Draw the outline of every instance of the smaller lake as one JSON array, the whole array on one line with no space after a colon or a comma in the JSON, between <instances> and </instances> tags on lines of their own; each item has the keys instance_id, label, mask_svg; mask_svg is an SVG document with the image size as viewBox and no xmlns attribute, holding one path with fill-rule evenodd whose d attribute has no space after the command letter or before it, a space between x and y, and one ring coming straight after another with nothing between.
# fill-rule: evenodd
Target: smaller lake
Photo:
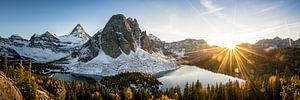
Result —
<instances>
[{"instance_id":1,"label":"smaller lake","mask_svg":"<svg viewBox=\"0 0 300 100\"><path fill-rule=\"evenodd\" d=\"M180 88L184 88L187 81L190 85L193 81L195 83L198 79L200 83L201 81L202 86L206 87L208 84L212 84L214 85L217 83L221 83L219 82L226 83L230 81L228 80L235 82L236 80L239 82L245 82L244 80L234 77L218 73L215 73L195 66L182 65L179 69L166 73L161 77L157 79L164 84L160 87L164 90L164 89L173 87L180 86Z\"/></svg>"}]
</instances>

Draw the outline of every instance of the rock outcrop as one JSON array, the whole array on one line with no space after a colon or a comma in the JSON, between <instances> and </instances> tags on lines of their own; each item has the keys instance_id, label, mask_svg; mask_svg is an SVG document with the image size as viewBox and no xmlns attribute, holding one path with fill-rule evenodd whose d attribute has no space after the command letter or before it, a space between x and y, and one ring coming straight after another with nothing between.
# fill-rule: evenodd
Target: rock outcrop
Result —
<instances>
[{"instance_id":1,"label":"rock outcrop","mask_svg":"<svg viewBox=\"0 0 300 100\"><path fill-rule=\"evenodd\" d=\"M11 81L5 76L3 72L0 71L0 100L23 100L23 98L21 92L19 90L12 81Z\"/></svg>"},{"instance_id":2,"label":"rock outcrop","mask_svg":"<svg viewBox=\"0 0 300 100\"><path fill-rule=\"evenodd\" d=\"M272 39L264 39L260 40L254 44L255 47L259 49L275 48L281 48L290 47L294 45L294 41L291 39L290 38L282 39L278 37L276 37Z\"/></svg>"},{"instance_id":3,"label":"rock outcrop","mask_svg":"<svg viewBox=\"0 0 300 100\"><path fill-rule=\"evenodd\" d=\"M138 47L139 46L140 48L141 44L141 34L142 32L140 28L139 27L139 23L138 25L137 19L127 18L127 20L130 26L132 33L133 31L133 36L135 41Z\"/></svg>"},{"instance_id":4,"label":"rock outcrop","mask_svg":"<svg viewBox=\"0 0 300 100\"><path fill-rule=\"evenodd\" d=\"M150 39L146 33L146 31L143 31L141 34L141 39L140 37L141 44L141 48L146 51L150 53L152 53L154 49L154 45L155 45L153 41L151 40Z\"/></svg>"},{"instance_id":5,"label":"rock outcrop","mask_svg":"<svg viewBox=\"0 0 300 100\"><path fill-rule=\"evenodd\" d=\"M101 34L101 42L102 50L107 54L114 58L115 58L122 54L121 49L124 53L129 54L130 52L131 51L135 51L136 47L135 42L133 37L133 33L131 29L130 25L124 15L119 14L117 15L112 16L106 25Z\"/></svg>"}]
</instances>

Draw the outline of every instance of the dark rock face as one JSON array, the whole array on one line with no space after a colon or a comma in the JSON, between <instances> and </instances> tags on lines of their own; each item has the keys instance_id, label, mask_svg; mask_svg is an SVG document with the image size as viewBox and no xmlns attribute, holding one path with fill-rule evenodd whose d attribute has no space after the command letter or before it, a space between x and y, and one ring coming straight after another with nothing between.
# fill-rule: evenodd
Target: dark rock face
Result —
<instances>
[{"instance_id":1,"label":"dark rock face","mask_svg":"<svg viewBox=\"0 0 300 100\"><path fill-rule=\"evenodd\" d=\"M146 31L143 31L141 34L141 48L146 51L150 53L152 53L154 48L154 44L152 40L150 40L146 33Z\"/></svg>"},{"instance_id":2,"label":"dark rock face","mask_svg":"<svg viewBox=\"0 0 300 100\"><path fill-rule=\"evenodd\" d=\"M35 35L37 34L33 35L30 39L30 44L27 46L32 47L45 49L48 48L54 51L57 51L58 48L62 46L58 44L60 43L59 39L56 36L56 35L47 31L48 32L43 33L45 34L39 35Z\"/></svg>"},{"instance_id":3,"label":"dark rock face","mask_svg":"<svg viewBox=\"0 0 300 100\"><path fill-rule=\"evenodd\" d=\"M145 31L142 33L140 29L136 19L126 18L124 15L120 14L116 14L118 15L113 15L105 26L102 31L97 32L93 37L91 37L89 41L83 45L83 47L77 52L75 52L71 55L74 57L79 56L79 60L83 62L85 62L89 61L97 56L100 51L102 51L106 54L113 58L116 58L120 56L123 52L128 55L132 52L136 51L137 47L139 47L150 53L152 53L154 48L154 41L150 40Z\"/></svg>"},{"instance_id":4,"label":"dark rock face","mask_svg":"<svg viewBox=\"0 0 300 100\"><path fill-rule=\"evenodd\" d=\"M155 42L149 38L149 37L146 33L146 31L144 31L142 32L136 19L128 18L127 21L129 22L131 29L133 33L134 38L138 46L142 48L144 50L150 53L153 53L151 52L155 51Z\"/></svg>"},{"instance_id":5,"label":"dark rock face","mask_svg":"<svg viewBox=\"0 0 300 100\"><path fill-rule=\"evenodd\" d=\"M120 14L112 16L108 23L106 25L102 32L101 41L101 46L103 51L107 54L114 58L115 58L121 55L121 50L127 54L129 54L131 50L135 52L136 48L135 42L133 38L132 32L129 24L125 16Z\"/></svg>"},{"instance_id":6,"label":"dark rock face","mask_svg":"<svg viewBox=\"0 0 300 100\"><path fill-rule=\"evenodd\" d=\"M140 46L141 42L140 40L141 38L141 34L142 32L140 28L139 29L139 25L136 19L128 18L127 20L133 33L134 40L135 40L138 46Z\"/></svg>"},{"instance_id":7,"label":"dark rock face","mask_svg":"<svg viewBox=\"0 0 300 100\"><path fill-rule=\"evenodd\" d=\"M101 38L102 43L101 46L103 51L107 54L114 58L116 58L120 55L121 55L122 52L120 50L117 36L116 34L110 35L112 34L103 34Z\"/></svg>"},{"instance_id":8,"label":"dark rock face","mask_svg":"<svg viewBox=\"0 0 300 100\"><path fill-rule=\"evenodd\" d=\"M80 52L73 52L72 55L74 57L79 56L79 61L86 62L91 60L97 56L101 48L100 47L100 42L99 44L101 33L102 32L99 32L97 33L86 42L79 51Z\"/></svg>"},{"instance_id":9,"label":"dark rock face","mask_svg":"<svg viewBox=\"0 0 300 100\"><path fill-rule=\"evenodd\" d=\"M123 34L118 34L118 37L120 38L118 38L120 46L120 47L124 53L128 55L130 53L131 49L130 41L129 43L127 40L121 35Z\"/></svg>"}]
</instances>

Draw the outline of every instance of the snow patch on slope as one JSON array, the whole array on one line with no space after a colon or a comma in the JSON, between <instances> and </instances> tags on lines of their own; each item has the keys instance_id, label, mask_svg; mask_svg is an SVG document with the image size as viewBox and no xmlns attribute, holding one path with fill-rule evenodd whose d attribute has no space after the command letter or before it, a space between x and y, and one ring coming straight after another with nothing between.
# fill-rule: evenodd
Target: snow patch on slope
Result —
<instances>
[{"instance_id":1,"label":"snow patch on slope","mask_svg":"<svg viewBox=\"0 0 300 100\"><path fill-rule=\"evenodd\" d=\"M119 73L126 72L143 72L153 74L162 71L164 71L174 69L179 67L176 65L176 61L172 60L167 60L158 55L152 54L150 54L141 49L137 49L137 51L135 52L131 52L128 56L124 53L118 57L119 58L114 59L107 55L102 51L99 52L99 55L90 61L85 63L72 61L71 62L70 64L66 65L68 70L66 71L68 72L80 74L92 74L106 76L114 75Z\"/></svg>"},{"instance_id":2,"label":"snow patch on slope","mask_svg":"<svg viewBox=\"0 0 300 100\"><path fill-rule=\"evenodd\" d=\"M58 37L60 41L64 43L68 43L68 47L71 47L69 48L79 46L85 43L85 41L86 43L88 39L82 39L82 38L71 35L63 35L65 36L60 36Z\"/></svg>"},{"instance_id":3,"label":"snow patch on slope","mask_svg":"<svg viewBox=\"0 0 300 100\"><path fill-rule=\"evenodd\" d=\"M60 53L62 52L57 53L52 51L53 50L47 49L35 48L31 48L26 46L20 47L11 46L11 48L13 48L18 54L22 56L31 58L36 60L40 62L46 62L53 61L64 57L68 54L64 53Z\"/></svg>"}]
</instances>

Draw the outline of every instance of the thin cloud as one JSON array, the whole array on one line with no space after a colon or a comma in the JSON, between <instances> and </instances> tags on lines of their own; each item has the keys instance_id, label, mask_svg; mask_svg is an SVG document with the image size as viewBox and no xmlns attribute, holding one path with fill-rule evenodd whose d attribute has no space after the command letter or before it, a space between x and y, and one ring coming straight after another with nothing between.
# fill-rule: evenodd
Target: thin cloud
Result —
<instances>
[{"instance_id":1,"label":"thin cloud","mask_svg":"<svg viewBox=\"0 0 300 100\"><path fill-rule=\"evenodd\" d=\"M223 7L220 7L211 0L200 0L201 5L207 9L207 11L199 14L200 16L208 14L213 14L222 19L226 22L230 24L231 25L232 25L233 30L231 31L237 31L239 30L244 31L248 31L253 30L249 28L236 21L237 14L233 15L233 17L229 17L225 14L220 11L224 9ZM235 13L239 13L236 11L239 9L235 8ZM235 3L234 6L235 7L236 7Z\"/></svg>"},{"instance_id":2,"label":"thin cloud","mask_svg":"<svg viewBox=\"0 0 300 100\"><path fill-rule=\"evenodd\" d=\"M224 9L224 8L216 6L217 5L213 4L212 0L201 0L200 2L207 10L207 11L200 14L201 15L208 14L212 14L223 15L220 11Z\"/></svg>"},{"instance_id":3,"label":"thin cloud","mask_svg":"<svg viewBox=\"0 0 300 100\"><path fill-rule=\"evenodd\" d=\"M270 6L262 9L255 14L259 14L271 11L276 9L280 6L274 5L276 6Z\"/></svg>"}]
</instances>

